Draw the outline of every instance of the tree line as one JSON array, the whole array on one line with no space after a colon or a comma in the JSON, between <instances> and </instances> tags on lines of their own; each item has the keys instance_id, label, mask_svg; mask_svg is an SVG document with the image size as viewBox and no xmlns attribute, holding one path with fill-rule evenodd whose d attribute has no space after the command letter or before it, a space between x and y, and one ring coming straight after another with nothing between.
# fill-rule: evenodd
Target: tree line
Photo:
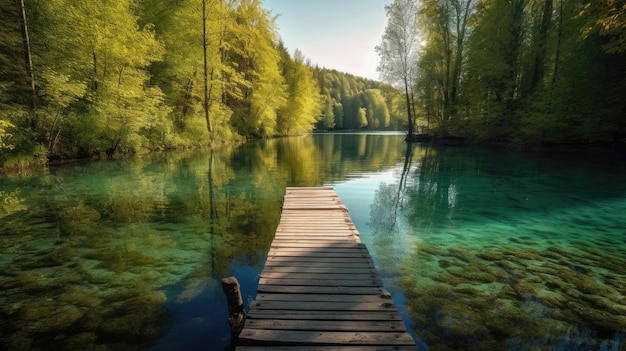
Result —
<instances>
[{"instance_id":1,"label":"tree line","mask_svg":"<svg viewBox=\"0 0 626 351\"><path fill-rule=\"evenodd\" d=\"M244 138L299 134L310 131L318 120L323 100L313 70L298 50L291 55L280 41L272 14L263 8L260 0L122 0L113 2L101 0L0 0L0 14L3 24L0 28L0 165L12 167L46 161L50 158L73 158L205 145Z\"/></svg>"},{"instance_id":2,"label":"tree line","mask_svg":"<svg viewBox=\"0 0 626 351\"><path fill-rule=\"evenodd\" d=\"M388 130L400 130L406 125L403 107L401 103L402 95L394 88L387 84L353 75L335 70L322 69L316 66L314 70L321 90L323 104L319 122L317 123L316 130L354 130L365 129Z\"/></svg>"},{"instance_id":3,"label":"tree line","mask_svg":"<svg viewBox=\"0 0 626 351\"><path fill-rule=\"evenodd\" d=\"M626 50L626 9L622 1L602 0L396 0L386 7L388 23L381 43L376 49L381 59L379 69L387 82L392 83L405 94L405 106L411 132L427 132L441 136L461 137L477 141L499 141L516 144L585 143L624 143L626 139Z\"/></svg>"}]
</instances>

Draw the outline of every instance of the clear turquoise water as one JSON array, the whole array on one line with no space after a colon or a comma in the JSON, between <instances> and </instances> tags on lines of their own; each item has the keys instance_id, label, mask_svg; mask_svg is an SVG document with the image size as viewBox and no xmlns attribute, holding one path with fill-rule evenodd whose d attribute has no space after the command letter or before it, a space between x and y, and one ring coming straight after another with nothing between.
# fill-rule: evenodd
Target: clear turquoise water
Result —
<instances>
[{"instance_id":1,"label":"clear turquoise water","mask_svg":"<svg viewBox=\"0 0 626 351\"><path fill-rule=\"evenodd\" d=\"M219 280L233 274L240 280L245 301L251 300L278 220L285 186L333 185L346 205L414 337L431 350L623 350L626 325L626 175L626 164L621 155L524 153L469 148L417 147L408 153L401 135L317 135L255 142L208 151L165 153L125 159L71 164L42 171L0 175L0 349L117 350L225 350L230 340L226 305Z\"/></svg>"},{"instance_id":2,"label":"clear turquoise water","mask_svg":"<svg viewBox=\"0 0 626 351\"><path fill-rule=\"evenodd\" d=\"M414 149L409 164L399 164L388 170L338 184L336 189L350 210L363 238L375 256L388 288L396 298L416 336L433 350L624 350L626 325L626 177L623 158L605 155L556 154L538 153L526 154L508 151L464 148L418 148Z\"/></svg>"}]
</instances>

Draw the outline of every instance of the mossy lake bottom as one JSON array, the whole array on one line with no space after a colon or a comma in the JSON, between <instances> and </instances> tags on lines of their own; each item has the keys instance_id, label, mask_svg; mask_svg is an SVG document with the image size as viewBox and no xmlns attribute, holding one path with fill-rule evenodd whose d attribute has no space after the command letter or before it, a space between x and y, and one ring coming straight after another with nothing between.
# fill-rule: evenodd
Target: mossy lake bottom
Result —
<instances>
[{"instance_id":1,"label":"mossy lake bottom","mask_svg":"<svg viewBox=\"0 0 626 351\"><path fill-rule=\"evenodd\" d=\"M380 134L330 134L260 141L208 151L166 153L116 160L73 164L30 173L0 175L0 348L14 350L224 350L230 342L226 303L218 281L231 274L239 278L246 303L252 299L279 217L285 186L333 186L346 206L417 343L431 350L624 350L626 325L626 162L616 154L524 153L514 151L416 145L408 149L402 135Z\"/></svg>"}]
</instances>

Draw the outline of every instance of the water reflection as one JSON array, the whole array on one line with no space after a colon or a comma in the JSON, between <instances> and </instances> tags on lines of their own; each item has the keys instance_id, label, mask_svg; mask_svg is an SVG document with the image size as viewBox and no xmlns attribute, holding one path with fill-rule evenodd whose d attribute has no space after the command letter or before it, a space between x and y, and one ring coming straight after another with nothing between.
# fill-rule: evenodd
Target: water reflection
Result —
<instances>
[{"instance_id":1,"label":"water reflection","mask_svg":"<svg viewBox=\"0 0 626 351\"><path fill-rule=\"evenodd\" d=\"M109 349L122 350L152 349L157 350L185 349L222 350L229 345L227 309L218 281L224 276L236 275L241 283L244 296L254 295L257 276L265 261L265 256L279 219L285 186L315 186L344 179L351 173L365 173L392 166L401 158L402 136L329 135L267 140L236 146L226 146L213 151L164 153L127 159L53 167L42 173L0 175L0 264L0 348L10 350L52 349L67 350Z\"/></svg>"},{"instance_id":2,"label":"water reflection","mask_svg":"<svg viewBox=\"0 0 626 351\"><path fill-rule=\"evenodd\" d=\"M524 154L500 150L418 147L407 149L401 135L316 135L304 137L267 140L201 152L181 152L56 167L40 173L0 175L0 349L223 350L230 342L226 305L218 282L223 276L238 276L246 300L253 297L257 279L278 222L285 186L334 185L373 254L386 283L409 318L414 333L433 350L550 349L609 350L623 348L626 312L626 181L624 164L610 159Z\"/></svg>"},{"instance_id":3,"label":"water reflection","mask_svg":"<svg viewBox=\"0 0 626 351\"><path fill-rule=\"evenodd\" d=\"M531 155L502 151L421 147L408 153L402 169L396 173L397 183L380 183L371 207L369 224L374 250L391 287L404 294L407 300L405 307L413 322L415 334L433 350L618 350L624 349L624 333L626 329L626 214L626 188L622 163L609 159L583 160L577 157Z\"/></svg>"}]
</instances>

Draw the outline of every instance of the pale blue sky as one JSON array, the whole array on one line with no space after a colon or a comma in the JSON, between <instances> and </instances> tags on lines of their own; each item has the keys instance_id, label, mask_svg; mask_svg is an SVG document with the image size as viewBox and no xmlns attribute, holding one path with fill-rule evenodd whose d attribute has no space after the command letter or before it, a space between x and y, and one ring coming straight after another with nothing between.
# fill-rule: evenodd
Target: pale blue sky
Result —
<instances>
[{"instance_id":1,"label":"pale blue sky","mask_svg":"<svg viewBox=\"0 0 626 351\"><path fill-rule=\"evenodd\" d=\"M387 22L384 9L384 5L394 0L263 0L264 8L271 11L274 15L278 14L277 25L280 36L291 54L297 48L314 64L331 69L337 70L372 79L379 79L379 74L375 71L380 59L373 48L381 42L381 38Z\"/></svg>"}]
</instances>

